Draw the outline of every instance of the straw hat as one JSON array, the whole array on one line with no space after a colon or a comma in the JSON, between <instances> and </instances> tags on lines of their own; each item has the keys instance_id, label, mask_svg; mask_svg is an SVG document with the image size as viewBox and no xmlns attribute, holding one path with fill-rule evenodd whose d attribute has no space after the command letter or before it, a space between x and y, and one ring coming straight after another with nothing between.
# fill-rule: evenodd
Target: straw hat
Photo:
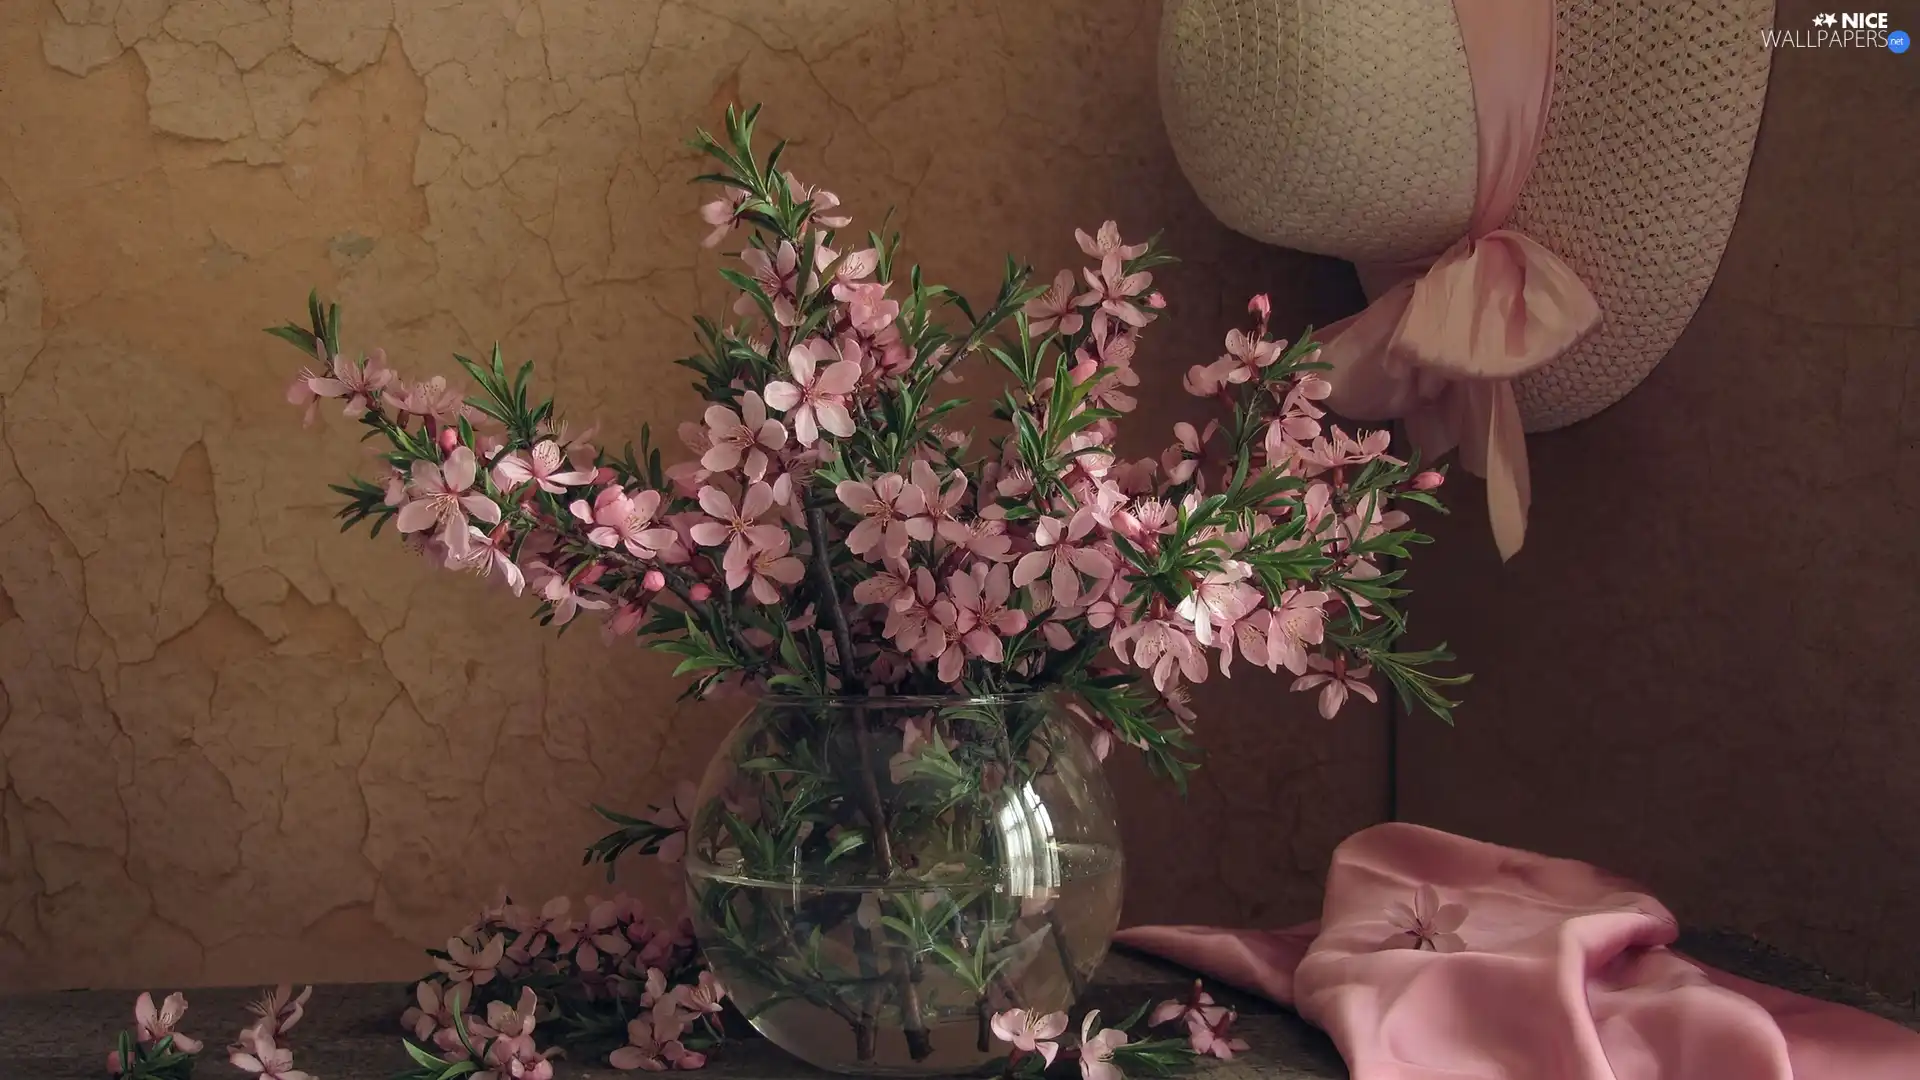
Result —
<instances>
[{"instance_id":1,"label":"straw hat","mask_svg":"<svg viewBox=\"0 0 1920 1080\"><path fill-rule=\"evenodd\" d=\"M1476 207L1477 111L1459 13L1472 3L1497 5L1499 19L1543 0L1166 0L1159 50L1163 116L1181 167L1213 214L1235 230L1269 243L1353 260L1363 267L1437 256L1465 235ZM1544 136L1506 225L1559 257L1586 284L1599 308L1599 324L1551 361L1510 381L1525 430L1551 430L1593 415L1624 396L1649 374L1681 333L1712 281L1739 205L1770 69L1761 29L1773 25L1773 0L1564 0L1552 14L1552 74Z\"/></svg>"}]
</instances>

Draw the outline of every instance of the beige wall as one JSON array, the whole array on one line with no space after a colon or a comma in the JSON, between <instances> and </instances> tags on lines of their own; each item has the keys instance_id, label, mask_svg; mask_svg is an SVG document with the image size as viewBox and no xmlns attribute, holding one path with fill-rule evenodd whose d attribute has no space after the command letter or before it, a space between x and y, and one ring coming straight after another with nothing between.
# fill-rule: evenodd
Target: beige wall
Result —
<instances>
[{"instance_id":1,"label":"beige wall","mask_svg":"<svg viewBox=\"0 0 1920 1080\"><path fill-rule=\"evenodd\" d=\"M1677 347L1636 394L1588 423L1530 441L1536 497L1526 551L1504 569L1494 563L1479 515L1453 517L1423 566L1417 624L1447 636L1480 674L1456 731L1414 721L1403 726L1400 764L1402 817L1503 842L1589 859L1645 881L1690 925L1741 928L1839 973L1871 980L1903 999L1920 982L1920 662L1920 577L1920 200L1920 150L1905 132L1920 113L1920 71L1912 54L1825 49L1779 51L1740 219L1711 293ZM1805 28L1823 5L1782 0L1778 25Z\"/></svg>"},{"instance_id":2,"label":"beige wall","mask_svg":"<svg viewBox=\"0 0 1920 1080\"><path fill-rule=\"evenodd\" d=\"M670 427L692 400L671 360L689 342L688 315L719 306L682 140L730 99L770 101L766 126L795 139L794 167L833 186L868 224L897 201L916 255L958 286L987 288L1009 247L1049 270L1073 257L1070 229L1116 216L1131 234L1162 227L1186 263L1163 274L1177 318L1154 331L1149 420L1164 432L1181 369L1210 354L1249 290L1270 288L1287 318L1324 321L1353 303L1345 269L1255 247L1210 222L1172 167L1153 97L1154 2L854 0L6 0L0 16L0 646L0 988L399 977L501 883L538 895L590 885L577 852L596 832L588 802L630 805L698 766L738 705L676 707L667 664L636 647L607 652L591 631L553 640L510 599L333 528L325 485L364 461L345 423L302 432L281 394L298 357L257 330L299 313L312 284L345 300L350 341L383 345L409 373L453 372L445 354L503 339L511 355L536 359L578 418ZM1131 919L1265 920L1310 915L1330 843L1385 812L1383 720L1359 712L1327 725L1302 707L1273 713L1274 682L1243 682L1202 697L1215 762L1184 805L1127 770ZM632 888L663 896L663 877L645 866L625 875Z\"/></svg>"}]
</instances>

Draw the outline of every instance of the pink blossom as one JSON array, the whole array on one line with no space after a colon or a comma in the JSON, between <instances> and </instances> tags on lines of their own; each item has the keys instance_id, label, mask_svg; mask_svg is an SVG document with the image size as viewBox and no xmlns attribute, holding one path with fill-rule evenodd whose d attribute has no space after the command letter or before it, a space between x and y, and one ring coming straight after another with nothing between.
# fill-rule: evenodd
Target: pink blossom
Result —
<instances>
[{"instance_id":1,"label":"pink blossom","mask_svg":"<svg viewBox=\"0 0 1920 1080\"><path fill-rule=\"evenodd\" d=\"M992 518L980 518L966 523L955 520L943 520L938 523L937 533L940 537L973 555L995 562L1010 560L1013 544L1011 537L1007 535L1005 521Z\"/></svg>"},{"instance_id":2,"label":"pink blossom","mask_svg":"<svg viewBox=\"0 0 1920 1080\"><path fill-rule=\"evenodd\" d=\"M1386 455L1391 443L1391 433L1385 429L1377 429L1356 440L1342 429L1335 427L1330 430L1327 436L1317 440L1300 454L1300 458L1309 468L1308 475L1324 470L1365 464Z\"/></svg>"},{"instance_id":3,"label":"pink blossom","mask_svg":"<svg viewBox=\"0 0 1920 1080\"><path fill-rule=\"evenodd\" d=\"M842 201L831 191L807 185L795 178L791 172L784 172L794 203L811 203L808 218L823 229L841 229L850 224L852 219L846 216L826 216L821 212L839 207Z\"/></svg>"},{"instance_id":4,"label":"pink blossom","mask_svg":"<svg viewBox=\"0 0 1920 1080\"><path fill-rule=\"evenodd\" d=\"M775 321L782 326L793 326L799 321L795 306L798 284L798 253L790 241L782 240L772 256L759 247L750 247L742 251L740 257L747 267L748 273L771 304ZM736 315L751 315L759 308L752 294L743 293L734 301L733 310Z\"/></svg>"},{"instance_id":5,"label":"pink blossom","mask_svg":"<svg viewBox=\"0 0 1920 1080\"><path fill-rule=\"evenodd\" d=\"M676 1038L661 1038L663 1033L651 1016L640 1016L628 1023L628 1043L612 1052L608 1063L619 1070L665 1071L669 1068L688 1070L701 1068L706 1062L705 1055L689 1050Z\"/></svg>"},{"instance_id":6,"label":"pink blossom","mask_svg":"<svg viewBox=\"0 0 1920 1080\"><path fill-rule=\"evenodd\" d=\"M187 1054L197 1053L204 1045L199 1041L176 1030L188 1009L186 997L177 992L168 995L157 1008L150 993L142 992L135 1001L136 1039L141 1046L150 1048L163 1039L171 1037L173 1048Z\"/></svg>"},{"instance_id":7,"label":"pink blossom","mask_svg":"<svg viewBox=\"0 0 1920 1080\"><path fill-rule=\"evenodd\" d=\"M1445 475L1437 471L1429 470L1420 473L1413 477L1409 485L1414 491L1429 491L1437 489L1444 483Z\"/></svg>"},{"instance_id":8,"label":"pink blossom","mask_svg":"<svg viewBox=\"0 0 1920 1080\"><path fill-rule=\"evenodd\" d=\"M396 373L386 366L384 349L375 349L358 365L339 355L332 356L327 376L317 376L305 370L289 390L289 402L307 406L305 422L310 424L314 417L318 398L346 398L342 414L349 419L359 419L373 407L375 397L396 378Z\"/></svg>"},{"instance_id":9,"label":"pink blossom","mask_svg":"<svg viewBox=\"0 0 1920 1080\"><path fill-rule=\"evenodd\" d=\"M801 446L810 446L818 439L821 428L841 438L853 435L854 422L845 402L860 380L861 370L859 363L840 359L832 344L817 339L793 345L786 358L794 381L773 381L766 386L765 397L766 405L789 415L796 440Z\"/></svg>"},{"instance_id":10,"label":"pink blossom","mask_svg":"<svg viewBox=\"0 0 1920 1080\"><path fill-rule=\"evenodd\" d=\"M776 452L786 445L787 431L780 421L768 417L764 402L758 393L749 391L741 396L739 412L720 404L709 405L704 417L711 444L701 458L701 466L712 472L727 472L744 464L744 473L751 481L764 478L769 463L768 452Z\"/></svg>"},{"instance_id":11,"label":"pink blossom","mask_svg":"<svg viewBox=\"0 0 1920 1080\"><path fill-rule=\"evenodd\" d=\"M289 404L303 408L302 424L308 428L317 420L319 399L323 396L315 387L319 383L332 381L323 376L316 375L311 368L303 368L290 383L286 392L286 399Z\"/></svg>"},{"instance_id":12,"label":"pink blossom","mask_svg":"<svg viewBox=\"0 0 1920 1080\"><path fill-rule=\"evenodd\" d=\"M468 514L490 525L499 523L502 515L499 506L485 495L470 490L477 476L477 465L472 450L462 446L449 453L442 465L422 460L413 463L410 483L405 490L409 500L401 505L397 517L397 527L401 533L421 532L438 525L436 537L453 556L464 556L469 548Z\"/></svg>"},{"instance_id":13,"label":"pink blossom","mask_svg":"<svg viewBox=\"0 0 1920 1080\"><path fill-rule=\"evenodd\" d=\"M441 1029L453 1026L452 1014L447 1001L443 996L439 984L429 979L423 979L414 986L416 1003L402 1014L401 1022L404 1027L412 1031L416 1039L426 1041Z\"/></svg>"},{"instance_id":14,"label":"pink blossom","mask_svg":"<svg viewBox=\"0 0 1920 1080\"><path fill-rule=\"evenodd\" d=\"M1083 509L1064 522L1054 517L1041 517L1034 526L1034 536L1037 549L1022 556L1015 566L1011 581L1015 586L1025 587L1045 576L1049 578L1052 603L1064 606L1076 606L1082 594L1081 573L1102 583L1114 573L1112 561L1103 553L1083 543L1096 522L1092 514Z\"/></svg>"},{"instance_id":15,"label":"pink blossom","mask_svg":"<svg viewBox=\"0 0 1920 1080\"><path fill-rule=\"evenodd\" d=\"M853 589L853 598L858 604L883 606L892 611L903 611L913 605L915 595L912 569L902 560L888 559L881 570L856 584Z\"/></svg>"},{"instance_id":16,"label":"pink blossom","mask_svg":"<svg viewBox=\"0 0 1920 1080\"><path fill-rule=\"evenodd\" d=\"M1249 1047L1245 1040L1231 1037L1228 1033L1238 1014L1233 1009L1215 1008L1210 1014L1192 1013L1187 1016L1190 1046L1196 1054L1203 1057L1211 1056L1221 1060L1231 1060L1236 1052L1245 1052Z\"/></svg>"},{"instance_id":17,"label":"pink blossom","mask_svg":"<svg viewBox=\"0 0 1920 1080\"><path fill-rule=\"evenodd\" d=\"M487 934L477 946L461 937L449 938L446 948L447 958L435 958L436 967L456 983L470 983L475 986L484 985L493 978L505 952L506 941L503 935Z\"/></svg>"},{"instance_id":18,"label":"pink blossom","mask_svg":"<svg viewBox=\"0 0 1920 1080\"><path fill-rule=\"evenodd\" d=\"M1212 441L1219 428L1218 421L1210 421L1203 432L1196 430L1192 424L1184 421L1174 424L1176 444L1163 452L1161 463L1166 472L1166 478L1169 485L1183 484L1194 478L1204 458L1206 446Z\"/></svg>"},{"instance_id":19,"label":"pink blossom","mask_svg":"<svg viewBox=\"0 0 1920 1080\"><path fill-rule=\"evenodd\" d=\"M855 334L870 341L893 326L899 311L899 302L888 297L886 284L879 282L854 283L842 281L833 287L834 298L845 304L849 325Z\"/></svg>"},{"instance_id":20,"label":"pink blossom","mask_svg":"<svg viewBox=\"0 0 1920 1080\"><path fill-rule=\"evenodd\" d=\"M485 1056L490 1067L473 1074L473 1080L552 1080L555 1071L547 1056L555 1051L541 1052L530 1035L507 1036L503 1034L488 1045Z\"/></svg>"},{"instance_id":21,"label":"pink blossom","mask_svg":"<svg viewBox=\"0 0 1920 1080\"><path fill-rule=\"evenodd\" d=\"M446 426L457 420L465 409L464 399L458 388L450 387L443 376L435 376L427 380L415 383L400 396L394 407L401 413L423 417L437 426Z\"/></svg>"},{"instance_id":22,"label":"pink blossom","mask_svg":"<svg viewBox=\"0 0 1920 1080\"><path fill-rule=\"evenodd\" d=\"M863 519L848 534L845 541L848 551L865 557L877 549L882 557L896 559L904 556L912 540L930 541L934 534L934 521L924 515L927 506L926 493L897 473L885 473L870 483L850 480L837 484L835 493L839 500Z\"/></svg>"},{"instance_id":23,"label":"pink blossom","mask_svg":"<svg viewBox=\"0 0 1920 1080\"><path fill-rule=\"evenodd\" d=\"M1202 646L1212 645L1215 624L1232 624L1259 605L1261 594L1246 580L1252 575L1251 566L1237 560L1227 560L1216 570L1204 576L1195 584L1192 592L1179 603L1177 613L1193 624L1195 640Z\"/></svg>"},{"instance_id":24,"label":"pink blossom","mask_svg":"<svg viewBox=\"0 0 1920 1080\"><path fill-rule=\"evenodd\" d=\"M1099 271L1088 269L1082 271L1089 289L1073 299L1074 305L1081 308L1099 306L1095 316L1096 333L1109 319L1134 327L1145 326L1152 319L1132 301L1147 290L1152 280L1151 273L1144 271L1125 273L1123 266L1123 258L1117 250L1104 255Z\"/></svg>"},{"instance_id":25,"label":"pink blossom","mask_svg":"<svg viewBox=\"0 0 1920 1080\"><path fill-rule=\"evenodd\" d=\"M564 574L541 561L528 565L527 572L536 594L552 605L552 625L564 626L581 610L603 610L609 606L609 601L587 594Z\"/></svg>"},{"instance_id":26,"label":"pink blossom","mask_svg":"<svg viewBox=\"0 0 1920 1080\"><path fill-rule=\"evenodd\" d=\"M514 942L505 951L506 958L521 964L529 963L557 942L571 942L575 935L575 929L570 917L571 899L565 895L552 898L535 913L526 908L509 907L505 921L518 932Z\"/></svg>"},{"instance_id":27,"label":"pink blossom","mask_svg":"<svg viewBox=\"0 0 1920 1080\"><path fill-rule=\"evenodd\" d=\"M260 1024L271 1034L277 1036L285 1033L297 1025L303 1017L305 1005L313 993L313 988L310 984L296 998L289 984L280 984L249 1005L248 1010L260 1019Z\"/></svg>"},{"instance_id":28,"label":"pink blossom","mask_svg":"<svg viewBox=\"0 0 1920 1080\"><path fill-rule=\"evenodd\" d=\"M1038 1053L1050 1066L1059 1050L1057 1039L1067 1030L1068 1020L1065 1011L1046 1014L1017 1008L998 1012L992 1018L990 1026L995 1037L1011 1044L1021 1053Z\"/></svg>"},{"instance_id":29,"label":"pink blossom","mask_svg":"<svg viewBox=\"0 0 1920 1080\"><path fill-rule=\"evenodd\" d=\"M673 996L679 1008L695 1016L716 1015L723 1011L723 1003L728 995L726 987L711 970L702 970L694 984L684 984L674 989Z\"/></svg>"},{"instance_id":30,"label":"pink blossom","mask_svg":"<svg viewBox=\"0 0 1920 1080\"><path fill-rule=\"evenodd\" d=\"M1226 355L1221 359L1229 366L1222 376L1228 384L1240 384L1257 379L1261 372L1279 359L1287 343L1261 340L1259 336L1236 329L1228 331L1225 341Z\"/></svg>"},{"instance_id":31,"label":"pink blossom","mask_svg":"<svg viewBox=\"0 0 1920 1080\"><path fill-rule=\"evenodd\" d=\"M1018 633L1028 626L1027 614L1008 603L1011 588L1009 571L1005 564L975 564L969 571L956 573L949 578L949 591L956 613L955 628L968 654L994 664L1004 661L1003 637Z\"/></svg>"},{"instance_id":32,"label":"pink blossom","mask_svg":"<svg viewBox=\"0 0 1920 1080\"><path fill-rule=\"evenodd\" d=\"M1029 320L1030 333L1036 337L1046 334L1057 326L1060 334L1069 335L1077 333L1084 324L1084 318L1073 305L1075 278L1070 270L1061 269L1049 288L1039 297L1027 303L1022 310Z\"/></svg>"},{"instance_id":33,"label":"pink blossom","mask_svg":"<svg viewBox=\"0 0 1920 1080\"><path fill-rule=\"evenodd\" d=\"M926 514L937 524L954 521L960 504L964 501L968 486L966 474L959 469L951 469L943 486L932 464L925 460L915 460L909 470L912 484L921 490L926 502Z\"/></svg>"},{"instance_id":34,"label":"pink blossom","mask_svg":"<svg viewBox=\"0 0 1920 1080\"><path fill-rule=\"evenodd\" d=\"M1174 715L1182 730L1192 732L1190 724L1197 719L1197 715L1191 707L1189 689L1183 686L1173 686L1161 691L1162 704Z\"/></svg>"},{"instance_id":35,"label":"pink blossom","mask_svg":"<svg viewBox=\"0 0 1920 1080\"><path fill-rule=\"evenodd\" d=\"M1100 1010L1092 1010L1084 1017L1081 1035L1080 1066L1083 1080L1124 1080L1124 1073L1111 1059L1116 1048L1127 1044L1130 1040L1126 1032L1116 1029L1105 1029L1095 1032Z\"/></svg>"},{"instance_id":36,"label":"pink blossom","mask_svg":"<svg viewBox=\"0 0 1920 1080\"><path fill-rule=\"evenodd\" d=\"M1331 719L1345 703L1350 692L1357 694L1370 702L1377 702L1377 695L1366 680L1371 674L1371 664L1348 670L1346 656L1342 654L1331 660L1319 655L1308 657L1309 673L1297 678L1290 689L1297 691L1306 690L1318 686L1323 687L1319 696L1319 710L1323 718Z\"/></svg>"},{"instance_id":37,"label":"pink blossom","mask_svg":"<svg viewBox=\"0 0 1920 1080\"><path fill-rule=\"evenodd\" d=\"M701 491L698 500L700 506L713 519L692 526L691 538L702 547L727 546L722 561L731 589L746 581L751 572L752 552L771 549L788 536L783 525L768 523L764 520L774 508L776 500L773 487L763 481L749 484L737 505L724 489L709 486Z\"/></svg>"},{"instance_id":38,"label":"pink blossom","mask_svg":"<svg viewBox=\"0 0 1920 1080\"><path fill-rule=\"evenodd\" d=\"M1308 668L1308 646L1319 646L1324 638L1324 606L1330 594L1317 590L1309 591L1295 588L1282 595L1280 605L1272 611L1267 636L1269 651L1267 666L1271 671L1282 665L1295 675L1304 675Z\"/></svg>"},{"instance_id":39,"label":"pink blossom","mask_svg":"<svg viewBox=\"0 0 1920 1080\"><path fill-rule=\"evenodd\" d=\"M1184 1022L1190 1017L1199 1016L1203 1021L1209 1019L1209 1014L1221 1011L1210 994L1205 991L1200 980L1196 979L1187 999L1168 999L1158 1004L1148 1018L1148 1027L1158 1027L1176 1020Z\"/></svg>"},{"instance_id":40,"label":"pink blossom","mask_svg":"<svg viewBox=\"0 0 1920 1080\"><path fill-rule=\"evenodd\" d=\"M1116 655L1140 668L1151 672L1155 687L1165 692L1171 684L1177 671L1193 682L1205 681L1207 671L1204 653L1195 641L1187 624L1172 622L1163 618L1151 618L1113 630L1110 641Z\"/></svg>"},{"instance_id":41,"label":"pink blossom","mask_svg":"<svg viewBox=\"0 0 1920 1080\"><path fill-rule=\"evenodd\" d=\"M750 593L757 602L764 605L774 605L781 602L781 588L794 586L804 578L805 566L800 559L789 554L790 538L784 531L779 534L778 542L768 547L753 550L747 566L738 571L730 568L726 572L729 589L738 589L743 582L750 580Z\"/></svg>"},{"instance_id":42,"label":"pink blossom","mask_svg":"<svg viewBox=\"0 0 1920 1080\"><path fill-rule=\"evenodd\" d=\"M1111 253L1117 253L1122 259L1129 260L1137 258L1147 252L1148 244L1126 245L1121 243L1117 223L1109 219L1100 226L1095 236L1089 236L1084 230L1075 229L1075 236L1081 250L1089 257L1103 259Z\"/></svg>"},{"instance_id":43,"label":"pink blossom","mask_svg":"<svg viewBox=\"0 0 1920 1080\"><path fill-rule=\"evenodd\" d=\"M516 598L524 591L525 579L521 569L508 552L507 545L512 539L510 532L502 525L490 530L484 530L476 526L469 526L469 538L465 555L454 555L449 552L448 569L466 570L488 578L498 575Z\"/></svg>"},{"instance_id":44,"label":"pink blossom","mask_svg":"<svg viewBox=\"0 0 1920 1080\"><path fill-rule=\"evenodd\" d=\"M493 469L494 484L503 492L510 492L530 480L541 490L553 494L564 494L567 488L591 483L595 474L592 468L566 468L568 463L560 445L551 438L537 443L529 453L514 452L507 454Z\"/></svg>"},{"instance_id":45,"label":"pink blossom","mask_svg":"<svg viewBox=\"0 0 1920 1080\"><path fill-rule=\"evenodd\" d=\"M229 1060L234 1067L265 1080L318 1080L308 1073L294 1068L291 1050L277 1045L271 1032L261 1024L242 1031L239 1043L230 1050Z\"/></svg>"},{"instance_id":46,"label":"pink blossom","mask_svg":"<svg viewBox=\"0 0 1920 1080\"><path fill-rule=\"evenodd\" d=\"M1270 465L1282 466L1301 456L1312 442L1320 436L1322 429L1318 420L1302 413L1277 417L1269 422L1263 442L1263 448Z\"/></svg>"},{"instance_id":47,"label":"pink blossom","mask_svg":"<svg viewBox=\"0 0 1920 1080\"><path fill-rule=\"evenodd\" d=\"M1432 950L1441 953L1452 953L1466 950L1465 942L1456 931L1463 925L1468 915L1468 910L1464 905L1456 903L1440 905L1438 891L1431 884L1423 884L1417 889L1412 906L1397 901L1387 909L1387 921L1400 931L1382 942L1380 949Z\"/></svg>"},{"instance_id":48,"label":"pink blossom","mask_svg":"<svg viewBox=\"0 0 1920 1080\"><path fill-rule=\"evenodd\" d=\"M487 1026L498 1035L511 1038L531 1035L535 1027L538 1004L533 988L523 985L516 1004L510 1005L500 1000L487 1004Z\"/></svg>"},{"instance_id":49,"label":"pink blossom","mask_svg":"<svg viewBox=\"0 0 1920 1080\"><path fill-rule=\"evenodd\" d=\"M746 191L731 187L724 187L719 197L705 203L700 207L700 217L713 228L702 240L701 246L707 248L715 247L731 232L738 219L738 213L748 196Z\"/></svg>"}]
</instances>

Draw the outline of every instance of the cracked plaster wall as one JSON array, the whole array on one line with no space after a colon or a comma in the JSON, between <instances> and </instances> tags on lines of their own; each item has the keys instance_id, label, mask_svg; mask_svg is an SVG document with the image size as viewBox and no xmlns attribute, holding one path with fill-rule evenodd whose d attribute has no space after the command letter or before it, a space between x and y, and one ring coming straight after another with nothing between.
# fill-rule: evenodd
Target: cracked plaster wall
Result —
<instances>
[{"instance_id":1,"label":"cracked plaster wall","mask_svg":"<svg viewBox=\"0 0 1920 1080\"><path fill-rule=\"evenodd\" d=\"M1323 323L1356 303L1345 270L1234 238L1206 217L1171 163L1152 92L1155 0L915 0L10 0L0 7L0 815L0 988L402 977L500 884L531 895L593 887L577 853L596 832L588 802L631 805L699 766L738 706L676 706L667 663L635 647L608 652L591 632L552 639L512 600L333 527L326 487L365 461L345 423L303 431L281 394L298 357L257 330L297 314L311 285L344 301L351 342L382 345L410 373L452 372L447 353L502 341L511 356L533 358L577 418L669 427L693 401L674 367L692 312L720 307L682 139L731 100L771 102L766 126L792 138L795 169L836 189L866 224L897 203L915 256L969 291L990 286L1005 248L1047 269L1077 260L1070 230L1116 216L1131 235L1162 228L1186 263L1163 274L1177 317L1155 330L1144 426L1163 433L1181 408L1177 373L1208 354L1254 288L1273 290L1282 319ZM1275 712L1276 682L1243 678L1200 697L1213 763L1184 805L1124 766L1131 919L1266 921L1310 915L1330 845L1386 812L1383 719L1361 711L1326 725L1298 700ZM664 899L665 878L633 866L624 884Z\"/></svg>"}]
</instances>

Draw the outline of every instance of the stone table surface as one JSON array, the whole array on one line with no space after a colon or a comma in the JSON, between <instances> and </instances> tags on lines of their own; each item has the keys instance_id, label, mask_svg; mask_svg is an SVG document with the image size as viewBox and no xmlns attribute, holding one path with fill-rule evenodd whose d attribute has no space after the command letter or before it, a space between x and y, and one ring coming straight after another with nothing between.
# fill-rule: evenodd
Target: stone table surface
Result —
<instances>
[{"instance_id":1,"label":"stone table surface","mask_svg":"<svg viewBox=\"0 0 1920 1080\"><path fill-rule=\"evenodd\" d=\"M115 1033L130 1022L131 991L85 991L0 997L0 1080L98 1080ZM397 1015L406 1002L406 988L392 984L345 984L317 986L294 1044L300 1067L325 1080L385 1080L409 1065L399 1045ZM1249 1053L1204 1069L1208 1080L1342 1080L1349 1075L1329 1039L1290 1011L1259 1000L1227 992L1217 995L1242 1011L1238 1032L1252 1045ZM1722 934L1684 935L1679 947L1690 956L1748 978L1863 1009L1920 1031L1920 1002L1895 1002L1868 989L1850 985L1744 937ZM1123 1015L1144 1001L1177 995L1192 978L1179 968L1131 953L1115 952L1102 967L1088 1003ZM707 1080L798 1080L829 1075L794 1061L760 1039L734 1043L701 1074ZM188 1031L217 1046L227 1030L237 1030L256 989L219 988L191 990ZM557 1074L570 1080L607 1080L636 1074L562 1061ZM209 1053L202 1078L242 1075Z\"/></svg>"}]
</instances>

